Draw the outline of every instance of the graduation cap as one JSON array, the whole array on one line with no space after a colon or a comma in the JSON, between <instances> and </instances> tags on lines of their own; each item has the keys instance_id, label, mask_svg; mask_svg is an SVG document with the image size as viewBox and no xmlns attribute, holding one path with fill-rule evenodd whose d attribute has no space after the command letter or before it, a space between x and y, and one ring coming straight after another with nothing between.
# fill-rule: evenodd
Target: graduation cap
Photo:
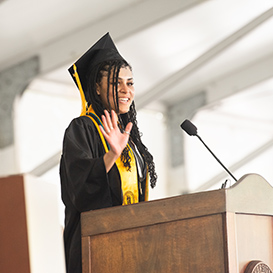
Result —
<instances>
[{"instance_id":1,"label":"graduation cap","mask_svg":"<svg viewBox=\"0 0 273 273\"><path fill-rule=\"evenodd\" d=\"M82 114L86 109L86 98L85 100L87 90L88 80L88 74L91 69L97 65L105 61L112 60L125 60L119 53L108 31L102 38L101 38L81 57L71 66L68 70L77 86L81 94L82 104Z\"/></svg>"}]
</instances>

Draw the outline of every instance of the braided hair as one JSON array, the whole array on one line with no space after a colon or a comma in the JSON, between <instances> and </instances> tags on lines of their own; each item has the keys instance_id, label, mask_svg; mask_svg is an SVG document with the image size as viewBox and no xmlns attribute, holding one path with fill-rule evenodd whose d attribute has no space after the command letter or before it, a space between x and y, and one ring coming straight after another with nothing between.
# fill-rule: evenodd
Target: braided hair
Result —
<instances>
[{"instance_id":1,"label":"braided hair","mask_svg":"<svg viewBox=\"0 0 273 273\"><path fill-rule=\"evenodd\" d=\"M157 175L155 171L155 165L152 156L145 145L141 142L141 134L138 127L136 116L136 111L134 102L133 101L128 112L124 114L119 114L118 89L118 78L119 72L121 68L128 68L132 71L131 66L124 60L116 59L103 62L94 67L89 70L88 77L89 77L86 95L86 101L88 102L88 106L91 105L95 112L100 118L104 113L105 107L102 102L100 97L96 91L97 84L100 84L103 76L107 73L107 83L108 81L107 89L107 96L108 104L110 107L109 94L109 81L113 82L114 91L113 92L114 109L118 116L119 124L123 132L128 122L132 122L133 126L131 132L129 141L132 141L142 156L147 165L150 178L150 184L153 189L156 184L157 179ZM127 145L121 155L121 159L125 167L129 170L131 169L131 159L129 155L129 149Z\"/></svg>"}]
</instances>

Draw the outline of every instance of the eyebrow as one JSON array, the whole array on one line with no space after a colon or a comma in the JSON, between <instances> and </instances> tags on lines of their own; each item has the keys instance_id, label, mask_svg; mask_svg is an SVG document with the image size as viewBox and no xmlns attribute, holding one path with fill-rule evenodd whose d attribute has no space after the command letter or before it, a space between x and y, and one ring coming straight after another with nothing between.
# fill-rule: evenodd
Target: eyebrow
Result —
<instances>
[{"instance_id":1,"label":"eyebrow","mask_svg":"<svg viewBox=\"0 0 273 273\"><path fill-rule=\"evenodd\" d=\"M129 78L122 78L118 77L119 80L124 80L122 79L129 80L133 80L133 77Z\"/></svg>"}]
</instances>

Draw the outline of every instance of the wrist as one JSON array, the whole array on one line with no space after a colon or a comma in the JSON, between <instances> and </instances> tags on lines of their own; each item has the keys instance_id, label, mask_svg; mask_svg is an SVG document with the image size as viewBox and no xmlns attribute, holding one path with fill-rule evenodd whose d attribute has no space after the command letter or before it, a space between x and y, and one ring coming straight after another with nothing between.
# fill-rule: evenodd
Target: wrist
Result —
<instances>
[{"instance_id":1,"label":"wrist","mask_svg":"<svg viewBox=\"0 0 273 273\"><path fill-rule=\"evenodd\" d=\"M110 151L107 152L104 156L104 162L107 173L108 173L115 163L115 162L118 158L120 155L117 154L110 150Z\"/></svg>"},{"instance_id":2,"label":"wrist","mask_svg":"<svg viewBox=\"0 0 273 273\"><path fill-rule=\"evenodd\" d=\"M115 153L113 150L109 150L107 154L108 154L109 158L110 158L115 161L119 158L120 154Z\"/></svg>"}]
</instances>

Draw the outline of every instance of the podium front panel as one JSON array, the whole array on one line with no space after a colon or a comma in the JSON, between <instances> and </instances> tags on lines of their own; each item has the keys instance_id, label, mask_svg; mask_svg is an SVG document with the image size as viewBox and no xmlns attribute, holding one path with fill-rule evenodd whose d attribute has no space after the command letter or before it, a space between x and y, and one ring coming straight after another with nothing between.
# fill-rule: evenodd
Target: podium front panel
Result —
<instances>
[{"instance_id":1,"label":"podium front panel","mask_svg":"<svg viewBox=\"0 0 273 273\"><path fill-rule=\"evenodd\" d=\"M187 272L200 272L204 273L208 272L227 272L227 262L225 259L225 232L224 228L225 222L225 217L221 214L213 215L170 222L162 224L158 224L99 235L89 237L89 253L86 255L92 259L87 263L90 268L82 272L98 273L109 272L113 273L124 272L140 273L147 272L155 272L159 273L174 272L180 273Z\"/></svg>"}]
</instances>

